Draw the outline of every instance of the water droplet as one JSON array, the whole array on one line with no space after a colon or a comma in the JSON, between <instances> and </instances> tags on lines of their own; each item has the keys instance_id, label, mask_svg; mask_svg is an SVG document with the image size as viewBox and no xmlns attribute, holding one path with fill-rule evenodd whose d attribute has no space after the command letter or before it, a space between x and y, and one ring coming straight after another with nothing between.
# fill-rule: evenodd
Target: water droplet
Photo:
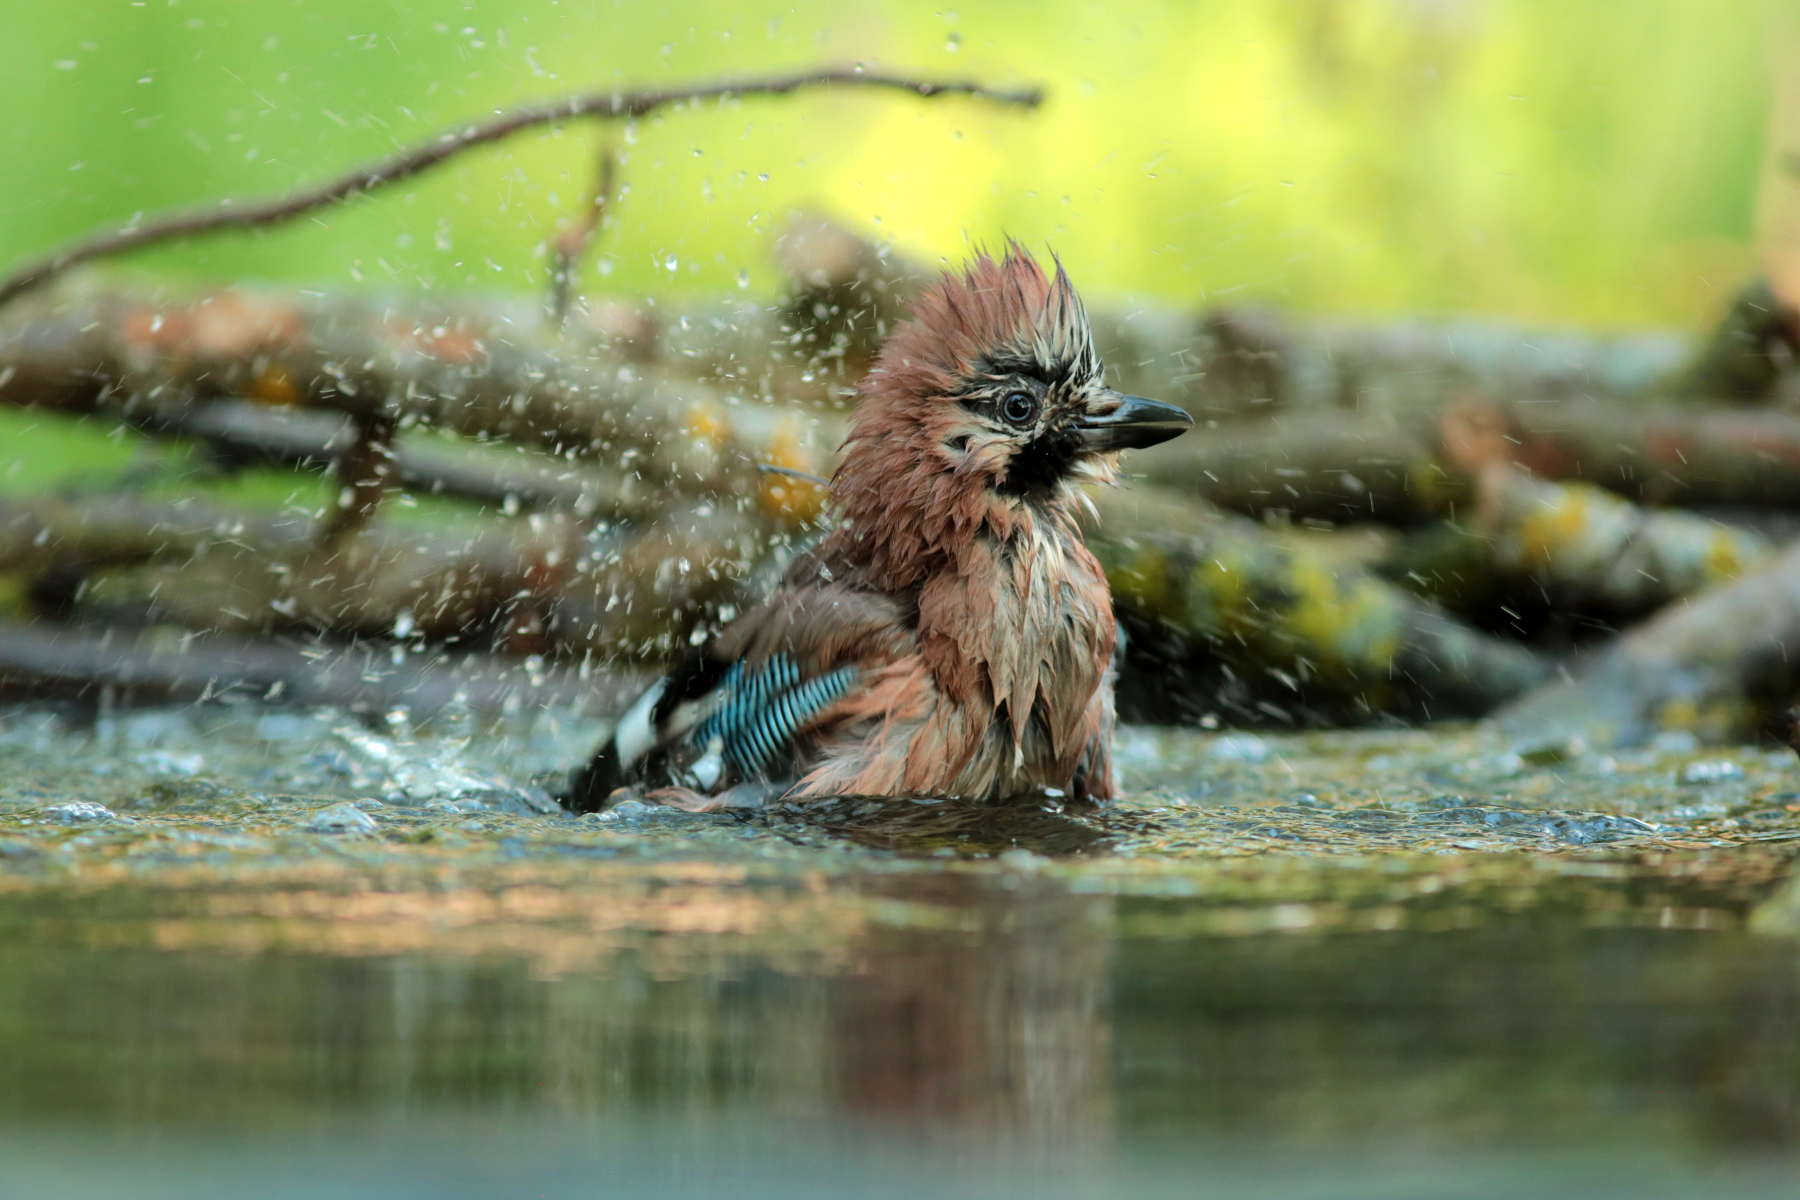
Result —
<instances>
[{"instance_id":1,"label":"water droplet","mask_svg":"<svg viewBox=\"0 0 1800 1200\"><path fill-rule=\"evenodd\" d=\"M962 39L960 33L952 32L947 39L945 46L946 53L956 53L961 49Z\"/></svg>"},{"instance_id":2,"label":"water droplet","mask_svg":"<svg viewBox=\"0 0 1800 1200\"><path fill-rule=\"evenodd\" d=\"M740 289L746 289L749 287L750 279L748 272L744 269L740 269L737 274L737 284Z\"/></svg>"}]
</instances>

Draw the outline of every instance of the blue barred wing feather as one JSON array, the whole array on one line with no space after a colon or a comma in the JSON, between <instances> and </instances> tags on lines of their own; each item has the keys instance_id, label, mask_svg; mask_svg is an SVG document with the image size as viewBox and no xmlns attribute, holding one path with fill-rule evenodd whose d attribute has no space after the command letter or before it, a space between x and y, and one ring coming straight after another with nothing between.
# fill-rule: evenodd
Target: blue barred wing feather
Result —
<instances>
[{"instance_id":1,"label":"blue barred wing feather","mask_svg":"<svg viewBox=\"0 0 1800 1200\"><path fill-rule=\"evenodd\" d=\"M806 678L794 657L780 652L757 664L742 659L728 663L696 654L651 687L620 719L598 755L572 780L568 800L576 811L599 811L618 788L639 785L649 788L677 786L712 795L738 783L795 778L795 738L816 715L846 694L861 676L858 666L843 666Z\"/></svg>"}]
</instances>

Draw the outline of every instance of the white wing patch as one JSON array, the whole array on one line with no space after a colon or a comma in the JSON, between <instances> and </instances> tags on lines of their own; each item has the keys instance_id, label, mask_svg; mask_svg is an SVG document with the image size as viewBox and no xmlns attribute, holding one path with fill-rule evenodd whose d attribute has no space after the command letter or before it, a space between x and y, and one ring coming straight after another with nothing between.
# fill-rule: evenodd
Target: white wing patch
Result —
<instances>
[{"instance_id":1,"label":"white wing patch","mask_svg":"<svg viewBox=\"0 0 1800 1200\"><path fill-rule=\"evenodd\" d=\"M614 742L621 767L629 769L637 764L659 741L653 721L654 711L667 686L667 678L656 681L619 719L614 730Z\"/></svg>"}]
</instances>

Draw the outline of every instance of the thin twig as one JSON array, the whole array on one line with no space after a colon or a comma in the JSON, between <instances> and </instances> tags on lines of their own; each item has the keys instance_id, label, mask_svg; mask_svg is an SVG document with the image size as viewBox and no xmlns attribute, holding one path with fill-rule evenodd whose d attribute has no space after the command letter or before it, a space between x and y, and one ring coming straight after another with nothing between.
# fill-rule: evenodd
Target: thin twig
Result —
<instances>
[{"instance_id":1,"label":"thin twig","mask_svg":"<svg viewBox=\"0 0 1800 1200\"><path fill-rule=\"evenodd\" d=\"M598 152L594 192L575 222L551 239L551 251L549 271L551 284L550 319L559 328L564 324L574 288L574 274L580 259L586 254L602 224L615 187L617 157L610 146L604 146Z\"/></svg>"},{"instance_id":2,"label":"thin twig","mask_svg":"<svg viewBox=\"0 0 1800 1200\"><path fill-rule=\"evenodd\" d=\"M773 464L760 462L755 465L760 472L778 475L793 478L812 483L821 487L830 487L830 480L817 474L797 469L785 467Z\"/></svg>"},{"instance_id":3,"label":"thin twig","mask_svg":"<svg viewBox=\"0 0 1800 1200\"><path fill-rule=\"evenodd\" d=\"M172 214L143 223L134 222L91 237L14 271L0 283L0 306L58 276L77 265L152 244L224 229L268 227L416 175L472 147L493 143L524 130L571 119L641 117L672 104L713 98L787 94L803 88L836 84L907 91L923 97L958 94L1027 107L1037 107L1043 96L1041 88L993 89L972 81L932 81L845 68L829 68L784 75L721 81L673 88L587 94L521 107L486 122L447 132L325 183L278 198L245 203L226 200L211 208Z\"/></svg>"},{"instance_id":4,"label":"thin twig","mask_svg":"<svg viewBox=\"0 0 1800 1200\"><path fill-rule=\"evenodd\" d=\"M375 416L356 421L356 439L338 460L336 471L340 492L321 530L321 546L331 546L347 535L365 527L372 520L382 501L401 481L394 445L395 422L387 416Z\"/></svg>"}]
</instances>

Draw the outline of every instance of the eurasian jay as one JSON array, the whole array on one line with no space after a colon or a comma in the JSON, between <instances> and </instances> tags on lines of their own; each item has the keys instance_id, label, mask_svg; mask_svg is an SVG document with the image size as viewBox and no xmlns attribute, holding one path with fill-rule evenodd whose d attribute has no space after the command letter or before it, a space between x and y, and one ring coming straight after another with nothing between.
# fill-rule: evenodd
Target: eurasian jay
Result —
<instances>
[{"instance_id":1,"label":"eurasian jay","mask_svg":"<svg viewBox=\"0 0 1800 1200\"><path fill-rule=\"evenodd\" d=\"M588 812L631 794L693 810L848 795L997 799L1056 791L1077 802L1109 800L1117 787L1112 764L1114 621L1108 584L1077 527L1082 485L1117 481L1117 451L1164 442L1193 424L1183 409L1106 388L1084 306L1059 263L1052 278L1015 242L999 262L985 254L935 284L891 337L862 385L840 465L830 481L835 525L816 547L795 560L775 593L683 659L629 708L591 762L572 781L569 801Z\"/></svg>"}]
</instances>

